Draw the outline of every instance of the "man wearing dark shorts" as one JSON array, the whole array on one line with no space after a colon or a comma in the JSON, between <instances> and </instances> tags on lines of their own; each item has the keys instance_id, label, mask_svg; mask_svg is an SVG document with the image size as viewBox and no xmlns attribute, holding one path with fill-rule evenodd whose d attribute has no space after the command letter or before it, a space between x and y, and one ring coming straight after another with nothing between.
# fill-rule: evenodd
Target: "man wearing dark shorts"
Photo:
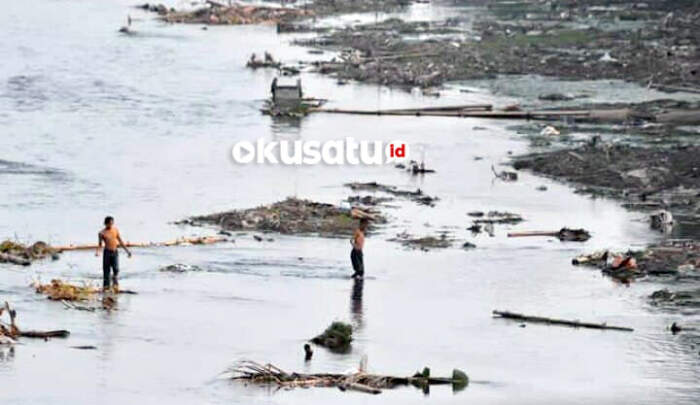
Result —
<instances>
[{"instance_id":1,"label":"man wearing dark shorts","mask_svg":"<svg viewBox=\"0 0 700 405\"><path fill-rule=\"evenodd\" d=\"M353 237L350 242L351 242L352 248L350 257L354 272L352 276L354 278L363 278L364 274L363 251L366 230L368 225L368 220L364 218L360 220L359 227L355 231Z\"/></svg>"},{"instance_id":2,"label":"man wearing dark shorts","mask_svg":"<svg viewBox=\"0 0 700 405\"><path fill-rule=\"evenodd\" d=\"M100 250L104 242L103 261L103 288L106 292L110 287L110 277L112 281L111 285L118 288L118 275L119 271L118 258L118 247L121 246L127 253L128 257L131 257L131 253L122 240L119 231L114 225L114 220L111 216L107 216L104 221L105 228L98 233L98 245L95 256L99 256Z\"/></svg>"}]
</instances>

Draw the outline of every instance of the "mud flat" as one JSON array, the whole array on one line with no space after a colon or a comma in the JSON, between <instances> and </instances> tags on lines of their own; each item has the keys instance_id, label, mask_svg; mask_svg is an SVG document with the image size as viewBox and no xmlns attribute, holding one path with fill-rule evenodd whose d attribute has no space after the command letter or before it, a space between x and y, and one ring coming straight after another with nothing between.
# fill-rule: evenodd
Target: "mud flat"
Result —
<instances>
[{"instance_id":1,"label":"mud flat","mask_svg":"<svg viewBox=\"0 0 700 405\"><path fill-rule=\"evenodd\" d=\"M700 18L700 5L694 2L661 1L641 4L633 1L599 2L554 1L550 2L474 1L464 0L448 4L478 7L475 21L466 31L467 21L459 18L418 23L395 19L328 32L317 38L301 41L303 45L336 50L348 50L342 58L319 65L319 72L332 74L340 79L407 87L434 87L449 81L492 77L497 74L536 74L571 79L620 79L639 82L671 91L676 90L700 91L700 82L697 23Z\"/></svg>"},{"instance_id":2,"label":"mud flat","mask_svg":"<svg viewBox=\"0 0 700 405\"><path fill-rule=\"evenodd\" d=\"M517 158L514 163L514 167L519 170L525 169L552 177L569 181L582 186L578 191L592 194L605 195L624 199L629 208L669 209L678 214L690 216L696 219L700 219L700 205L697 200L700 195L700 146L645 147L616 144L614 145L588 145L578 148L561 150Z\"/></svg>"},{"instance_id":3,"label":"mud flat","mask_svg":"<svg viewBox=\"0 0 700 405\"><path fill-rule=\"evenodd\" d=\"M204 224L216 225L225 231L251 231L278 232L282 234L306 235L311 234L336 237L351 235L357 226L357 222L351 210L335 205L294 198L289 198L272 204L248 209L236 210L201 216L196 216L182 222L195 225ZM374 220L370 222L370 230L373 224L386 222L385 218L377 212L371 212Z\"/></svg>"}]
</instances>

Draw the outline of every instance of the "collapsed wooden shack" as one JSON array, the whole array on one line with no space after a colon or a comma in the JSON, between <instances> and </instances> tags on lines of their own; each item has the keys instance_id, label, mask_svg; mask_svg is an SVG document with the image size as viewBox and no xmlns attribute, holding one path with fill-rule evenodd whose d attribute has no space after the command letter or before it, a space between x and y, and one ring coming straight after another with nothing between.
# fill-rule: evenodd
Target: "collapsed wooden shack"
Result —
<instances>
[{"instance_id":1,"label":"collapsed wooden shack","mask_svg":"<svg viewBox=\"0 0 700 405\"><path fill-rule=\"evenodd\" d=\"M270 86L271 98L265 101L265 105L261 111L264 114L276 117L294 117L298 118L307 115L312 108L318 108L325 103L326 100L311 98L305 98L300 78L293 84L279 84L278 78L274 78Z\"/></svg>"},{"instance_id":2,"label":"collapsed wooden shack","mask_svg":"<svg viewBox=\"0 0 700 405\"><path fill-rule=\"evenodd\" d=\"M283 389L321 387L336 387L343 391L350 390L373 394L379 394L384 389L391 389L401 386L411 385L428 392L430 385L452 385L454 391L464 389L469 383L469 378L464 372L458 369L454 369L451 378L430 377L430 369L426 367L422 372L418 372L411 376L406 377L372 374L365 372L365 366L361 365L360 369L356 372L347 374L333 373L318 373L314 374L294 373L287 372L269 363L264 365L248 360L236 362L228 371L231 379L237 381L245 381L262 385L275 385Z\"/></svg>"}]
</instances>

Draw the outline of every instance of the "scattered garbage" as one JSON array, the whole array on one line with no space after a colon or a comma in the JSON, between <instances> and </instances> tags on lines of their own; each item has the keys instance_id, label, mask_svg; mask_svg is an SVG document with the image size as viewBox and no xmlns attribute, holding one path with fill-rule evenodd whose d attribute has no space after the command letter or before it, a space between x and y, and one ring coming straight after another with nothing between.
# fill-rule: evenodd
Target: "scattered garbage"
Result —
<instances>
[{"instance_id":1,"label":"scattered garbage","mask_svg":"<svg viewBox=\"0 0 700 405\"><path fill-rule=\"evenodd\" d=\"M673 220L673 216L670 211L664 210L660 210L650 215L650 224L652 229L668 231L668 228L672 226L674 221Z\"/></svg>"},{"instance_id":2,"label":"scattered garbage","mask_svg":"<svg viewBox=\"0 0 700 405\"><path fill-rule=\"evenodd\" d=\"M476 224L510 224L514 225L524 221L523 217L519 214L503 211L489 211L484 217L484 213L480 213L479 218L473 221L475 225Z\"/></svg>"},{"instance_id":3,"label":"scattered garbage","mask_svg":"<svg viewBox=\"0 0 700 405\"><path fill-rule=\"evenodd\" d=\"M424 194L421 189L416 189L415 191L403 190L399 189L396 187L382 184L375 182L368 182L364 183L356 182L346 184L346 186L351 188L354 191L379 191L396 196L407 198L421 205L434 206L438 198L429 196Z\"/></svg>"},{"instance_id":4,"label":"scattered garbage","mask_svg":"<svg viewBox=\"0 0 700 405\"><path fill-rule=\"evenodd\" d=\"M518 179L518 175L516 172L510 171L505 171L497 172L492 164L491 168L493 173L495 177L507 182L510 182L515 181Z\"/></svg>"},{"instance_id":5,"label":"scattered garbage","mask_svg":"<svg viewBox=\"0 0 700 405\"><path fill-rule=\"evenodd\" d=\"M264 365L248 360L236 362L228 371L232 380L249 382L264 385L274 385L285 388L336 387L343 391L350 390L372 394L379 394L384 389L391 389L402 386L412 385L427 392L430 385L451 385L454 391L462 390L469 385L469 378L462 370L454 369L451 378L430 377L430 368L425 367L423 372L417 372L411 377L400 377L384 375L370 374L366 372L366 365L362 364L357 372L352 372L348 374L321 373L315 374L307 374L295 372L287 372L271 364Z\"/></svg>"},{"instance_id":6,"label":"scattered garbage","mask_svg":"<svg viewBox=\"0 0 700 405\"><path fill-rule=\"evenodd\" d=\"M508 237L518 237L541 236L557 237L561 241L572 241L583 242L588 240L591 236L589 232L583 229L577 229L563 228L558 231L540 231L516 232L508 233Z\"/></svg>"},{"instance_id":7,"label":"scattered garbage","mask_svg":"<svg viewBox=\"0 0 700 405\"><path fill-rule=\"evenodd\" d=\"M202 271L202 269L195 265L178 263L166 266L159 269L159 271L163 272L178 273L195 272Z\"/></svg>"},{"instance_id":8,"label":"scattered garbage","mask_svg":"<svg viewBox=\"0 0 700 405\"><path fill-rule=\"evenodd\" d=\"M311 339L312 343L325 347L337 352L344 352L349 351L352 340L353 329L351 325L343 322L336 321L331 324L323 333Z\"/></svg>"},{"instance_id":9,"label":"scattered garbage","mask_svg":"<svg viewBox=\"0 0 700 405\"><path fill-rule=\"evenodd\" d=\"M522 314L505 311L494 310L492 314L496 317L515 320L522 322L544 323L544 324L568 326L578 328L584 328L608 330L626 331L631 332L635 330L633 328L607 325L606 323L597 323L581 322L577 320L567 320L535 316L524 315Z\"/></svg>"},{"instance_id":10,"label":"scattered garbage","mask_svg":"<svg viewBox=\"0 0 700 405\"><path fill-rule=\"evenodd\" d=\"M411 249L419 249L423 251L428 251L431 249L442 249L451 247L454 239L448 237L447 233L442 233L437 236L428 236L418 237L411 235L406 232L401 232L394 237L387 240L401 243L405 247Z\"/></svg>"}]
</instances>

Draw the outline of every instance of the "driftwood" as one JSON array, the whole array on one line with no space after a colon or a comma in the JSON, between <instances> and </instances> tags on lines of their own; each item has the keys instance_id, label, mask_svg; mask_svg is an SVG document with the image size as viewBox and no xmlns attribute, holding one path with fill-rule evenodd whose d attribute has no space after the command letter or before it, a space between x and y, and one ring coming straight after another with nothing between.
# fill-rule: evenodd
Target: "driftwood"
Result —
<instances>
[{"instance_id":1,"label":"driftwood","mask_svg":"<svg viewBox=\"0 0 700 405\"><path fill-rule=\"evenodd\" d=\"M32 263L29 259L6 253L0 253L0 262L6 262L15 264L19 265L28 266Z\"/></svg>"},{"instance_id":2,"label":"driftwood","mask_svg":"<svg viewBox=\"0 0 700 405\"><path fill-rule=\"evenodd\" d=\"M583 229L577 229L563 228L558 231L539 231L517 232L508 233L508 237L518 237L541 236L547 236L556 237L562 241L578 241L582 242L588 240L591 236L589 232Z\"/></svg>"},{"instance_id":3,"label":"driftwood","mask_svg":"<svg viewBox=\"0 0 700 405\"><path fill-rule=\"evenodd\" d=\"M6 311L11 320L9 325L0 321L0 336L5 336L14 339L19 337L48 339L49 338L56 337L65 338L69 336L70 332L66 330L40 331L22 331L16 324L16 311L10 307L9 303L5 301L5 306L0 309L0 317Z\"/></svg>"},{"instance_id":4,"label":"driftwood","mask_svg":"<svg viewBox=\"0 0 700 405\"><path fill-rule=\"evenodd\" d=\"M469 381L468 376L463 372L457 369L453 370L453 378L438 378L430 377L430 371L426 367L422 373L417 373L410 377L400 377L370 374L366 373L363 365L357 373L343 374L324 373L312 374L289 373L271 364L262 365L252 361L239 361L228 370L232 380L247 381L258 384L269 384L276 385L282 388L336 387L342 390L353 390L373 394L380 394L382 389L390 389L400 386L412 385L427 390L430 385L452 385L454 390L460 390L466 387Z\"/></svg>"},{"instance_id":5,"label":"driftwood","mask_svg":"<svg viewBox=\"0 0 700 405\"><path fill-rule=\"evenodd\" d=\"M223 237L213 236L205 236L201 237L179 238L174 240L161 242L127 242L124 244L128 247L146 248L144 247L161 247L185 245L197 245L212 244L226 241L227 239ZM56 246L52 248L59 252L68 251L97 249L99 245L93 244L80 244L78 245L72 245Z\"/></svg>"},{"instance_id":6,"label":"driftwood","mask_svg":"<svg viewBox=\"0 0 700 405\"><path fill-rule=\"evenodd\" d=\"M611 326L604 323L600 324L576 321L558 319L526 315L505 311L494 310L493 315L497 317L515 320L525 322L541 323L574 327L588 328L593 329L609 330L626 331L631 332L635 330L627 327Z\"/></svg>"}]
</instances>

